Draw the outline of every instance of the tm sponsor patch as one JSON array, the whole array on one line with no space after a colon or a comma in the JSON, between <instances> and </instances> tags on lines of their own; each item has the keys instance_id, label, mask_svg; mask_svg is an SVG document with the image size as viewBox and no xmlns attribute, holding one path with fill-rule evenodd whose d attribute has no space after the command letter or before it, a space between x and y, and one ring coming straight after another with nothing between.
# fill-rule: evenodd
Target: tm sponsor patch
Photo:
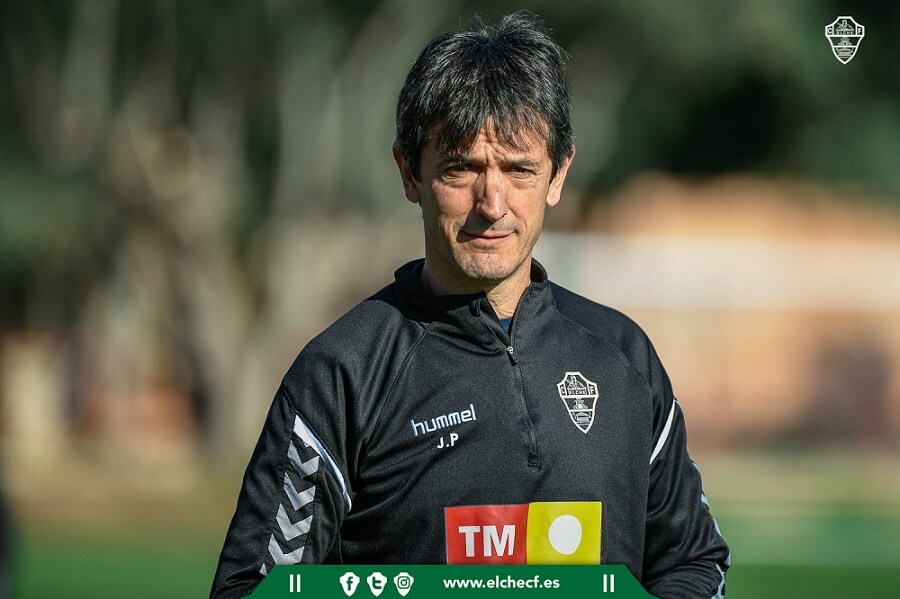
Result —
<instances>
[{"instance_id":1,"label":"tm sponsor patch","mask_svg":"<svg viewBox=\"0 0 900 599\"><path fill-rule=\"evenodd\" d=\"M445 508L445 529L448 564L600 564L601 558L602 502L535 502L530 504L502 505L460 506Z\"/></svg>"}]
</instances>

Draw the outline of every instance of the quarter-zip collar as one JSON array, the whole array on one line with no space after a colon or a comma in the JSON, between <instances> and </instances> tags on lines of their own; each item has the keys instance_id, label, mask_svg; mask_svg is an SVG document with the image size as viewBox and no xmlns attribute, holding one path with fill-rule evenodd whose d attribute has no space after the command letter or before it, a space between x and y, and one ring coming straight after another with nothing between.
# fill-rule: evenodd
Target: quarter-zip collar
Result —
<instances>
[{"instance_id":1,"label":"quarter-zip collar","mask_svg":"<svg viewBox=\"0 0 900 599\"><path fill-rule=\"evenodd\" d=\"M552 306L552 297L546 271L536 260L532 259L531 282L518 302L510 336L505 333L485 293L450 295L435 295L423 283L424 258L402 265L395 273L395 294L399 303L411 317L432 329L453 337L464 337L488 353L509 350L511 336L516 337L523 326L527 329L527 322L542 310Z\"/></svg>"}]
</instances>

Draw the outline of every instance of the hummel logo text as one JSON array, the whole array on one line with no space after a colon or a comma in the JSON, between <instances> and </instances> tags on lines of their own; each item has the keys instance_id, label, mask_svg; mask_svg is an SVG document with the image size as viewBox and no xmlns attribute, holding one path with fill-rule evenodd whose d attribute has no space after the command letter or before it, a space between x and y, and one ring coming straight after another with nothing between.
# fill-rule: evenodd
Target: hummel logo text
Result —
<instances>
[{"instance_id":1,"label":"hummel logo text","mask_svg":"<svg viewBox=\"0 0 900 599\"><path fill-rule=\"evenodd\" d=\"M473 421L477 420L473 404L470 403L469 408L442 415L420 422L413 420L410 421L414 432L414 436L418 436L420 432L424 434L465 422Z\"/></svg>"}]
</instances>

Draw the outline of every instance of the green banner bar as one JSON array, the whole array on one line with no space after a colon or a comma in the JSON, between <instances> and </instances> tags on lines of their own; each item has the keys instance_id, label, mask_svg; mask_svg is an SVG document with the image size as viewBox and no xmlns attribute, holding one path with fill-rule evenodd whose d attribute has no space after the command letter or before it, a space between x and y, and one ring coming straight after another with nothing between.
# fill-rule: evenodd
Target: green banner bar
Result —
<instances>
[{"instance_id":1,"label":"green banner bar","mask_svg":"<svg viewBox=\"0 0 900 599\"><path fill-rule=\"evenodd\" d=\"M530 566L526 565L504 566L450 566L428 565L411 566L391 565L296 565L275 567L251 596L256 599L299 599L310 597L326 599L369 598L395 599L399 597L411 599L482 597L532 597L536 599L558 597L593 597L650 598L625 566Z\"/></svg>"}]
</instances>

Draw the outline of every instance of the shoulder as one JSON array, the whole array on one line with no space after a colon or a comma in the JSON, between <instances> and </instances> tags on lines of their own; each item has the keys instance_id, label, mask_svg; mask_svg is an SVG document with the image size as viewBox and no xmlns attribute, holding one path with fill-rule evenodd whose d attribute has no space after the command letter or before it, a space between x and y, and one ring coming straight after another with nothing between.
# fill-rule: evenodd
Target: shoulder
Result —
<instances>
[{"instance_id":1,"label":"shoulder","mask_svg":"<svg viewBox=\"0 0 900 599\"><path fill-rule=\"evenodd\" d=\"M629 317L616 309L597 303L552 282L549 283L555 306L560 315L613 346L622 353L631 365L648 379L651 375L651 371L658 360L652 344L647 335L639 325Z\"/></svg>"},{"instance_id":2,"label":"shoulder","mask_svg":"<svg viewBox=\"0 0 900 599\"><path fill-rule=\"evenodd\" d=\"M555 284L551 283L555 306L560 315L616 348L630 365L645 381L653 398L653 426L654 434L657 438L662 434L673 411L675 403L670 381L653 345L645 332L632 319L615 309L599 304Z\"/></svg>"},{"instance_id":3,"label":"shoulder","mask_svg":"<svg viewBox=\"0 0 900 599\"><path fill-rule=\"evenodd\" d=\"M424 333L424 326L407 315L396 300L394 285L388 285L372 296L356 305L313 339L302 349L285 377L285 383L289 385L311 375L322 376L323 372L340 373L341 377L358 378L368 376L381 365L381 370L391 370L384 365L395 364L398 356L408 353Z\"/></svg>"},{"instance_id":4,"label":"shoulder","mask_svg":"<svg viewBox=\"0 0 900 599\"><path fill-rule=\"evenodd\" d=\"M398 302L395 293L394 285L388 285L373 295L352 308L310 342L311 347L347 347L348 345L363 344L382 339L385 334L395 333L402 329L419 330L423 327L407 315Z\"/></svg>"}]
</instances>

